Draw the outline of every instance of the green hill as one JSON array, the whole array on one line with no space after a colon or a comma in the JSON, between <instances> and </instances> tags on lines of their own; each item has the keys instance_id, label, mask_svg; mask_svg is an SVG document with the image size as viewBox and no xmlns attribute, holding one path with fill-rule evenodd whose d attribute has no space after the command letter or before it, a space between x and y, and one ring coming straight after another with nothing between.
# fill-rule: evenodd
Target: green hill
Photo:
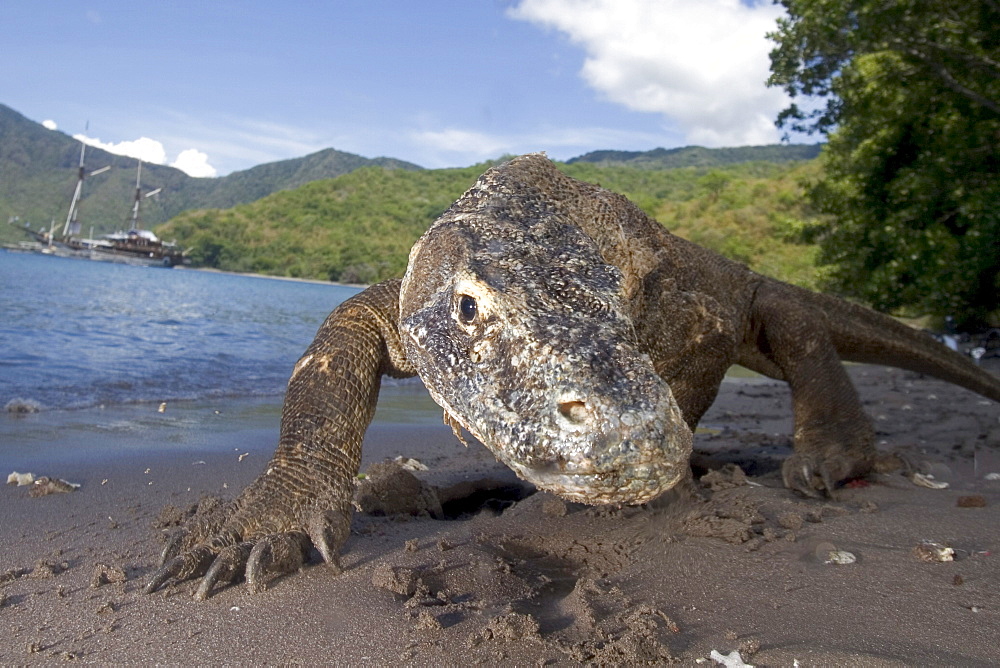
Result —
<instances>
[{"instance_id":1,"label":"green hill","mask_svg":"<svg viewBox=\"0 0 1000 668\"><path fill-rule=\"evenodd\" d=\"M815 263L817 247L803 241L803 229L817 218L805 201L803 183L818 178L820 167L817 161L791 161L780 163L753 162L731 164L713 168L691 167L659 170L631 167L602 167L596 164L576 163L566 165L565 171L576 178L593 182L625 195L672 232L740 262L761 273L812 289L818 289L819 276Z\"/></svg>"},{"instance_id":2,"label":"green hill","mask_svg":"<svg viewBox=\"0 0 1000 668\"><path fill-rule=\"evenodd\" d=\"M212 207L224 208L253 201L279 190L295 188L311 181L335 177L365 166L419 170L417 165L390 158L370 159L332 149L326 149L301 158L270 163L217 178L194 178L177 169L165 165L144 164L142 182L145 191L163 188L160 194L143 202L142 219L147 227L161 223L188 209ZM59 225L64 221L76 182L80 143L64 133L47 129L6 106L0 107L0 223L14 217L35 227L46 226L54 219ZM86 156L88 171L111 165L111 170L86 180L81 207L82 231L86 234L92 224L97 235L122 228L130 212L134 194L137 161L88 146ZM0 241L19 241L27 238L24 234L8 225L0 225Z\"/></svg>"},{"instance_id":3,"label":"green hill","mask_svg":"<svg viewBox=\"0 0 1000 668\"><path fill-rule=\"evenodd\" d=\"M276 193L253 203L224 210L190 211L156 229L161 236L180 240L196 264L228 270L363 283L368 283L403 274L411 245L430 223L469 187L490 164L460 169L408 171L366 167L331 180L314 182L295 190ZM578 162L562 166L568 174L622 192L671 230L770 275L810 287L815 287L814 247L800 243L799 229L812 218L801 197L800 182L817 172L815 162L757 163L736 164L710 169L693 167L661 170Z\"/></svg>"},{"instance_id":4,"label":"green hill","mask_svg":"<svg viewBox=\"0 0 1000 668\"><path fill-rule=\"evenodd\" d=\"M488 165L459 169L407 171L368 166L334 179L314 182L294 190L279 192L252 203L227 209L196 210L184 213L155 230L164 238L176 238L186 249L194 264L226 270L357 283L368 283L403 274L410 247L429 224L469 187Z\"/></svg>"}]
</instances>

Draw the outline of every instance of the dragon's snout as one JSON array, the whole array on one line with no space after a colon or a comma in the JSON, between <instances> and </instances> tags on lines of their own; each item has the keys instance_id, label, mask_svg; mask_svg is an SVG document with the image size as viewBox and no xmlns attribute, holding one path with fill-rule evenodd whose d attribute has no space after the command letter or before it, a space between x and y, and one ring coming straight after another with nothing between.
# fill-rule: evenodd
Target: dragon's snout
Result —
<instances>
[{"instance_id":1,"label":"dragon's snout","mask_svg":"<svg viewBox=\"0 0 1000 668\"><path fill-rule=\"evenodd\" d=\"M549 427L539 430L543 435L525 458L502 457L519 475L541 488L571 500L590 504L611 503L637 504L647 502L674 486L686 475L691 445L691 435L667 387L658 383L657 391L631 404L622 396L604 397L597 393L575 392L563 395L552 404Z\"/></svg>"}]
</instances>

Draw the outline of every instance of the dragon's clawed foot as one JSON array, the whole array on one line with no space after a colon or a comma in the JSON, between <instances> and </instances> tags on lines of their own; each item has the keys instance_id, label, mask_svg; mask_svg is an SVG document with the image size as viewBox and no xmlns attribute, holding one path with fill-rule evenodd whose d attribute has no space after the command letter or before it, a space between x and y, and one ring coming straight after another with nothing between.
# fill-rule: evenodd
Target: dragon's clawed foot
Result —
<instances>
[{"instance_id":1,"label":"dragon's clawed foot","mask_svg":"<svg viewBox=\"0 0 1000 668\"><path fill-rule=\"evenodd\" d=\"M838 484L856 474L857 463L842 453L832 457L824 457L816 454L796 452L786 459L782 467L783 482L787 488L808 497L817 498L828 497L833 499Z\"/></svg>"},{"instance_id":2,"label":"dragon's clawed foot","mask_svg":"<svg viewBox=\"0 0 1000 668\"><path fill-rule=\"evenodd\" d=\"M197 577L204 576L193 597L199 600L207 599L216 587L227 585L244 575L250 592L264 591L271 576L292 572L300 568L306 561L310 547L314 544L328 565L337 573L342 572L337 552L349 533L349 516L331 511L311 512L300 522L280 522L287 530L265 532L259 522L256 529L238 528L245 524L238 515L208 538L200 541L192 537L205 534L196 524L192 530L183 530L169 538L160 556L160 565L144 588L144 593L153 593L172 580L178 582Z\"/></svg>"},{"instance_id":3,"label":"dragon's clawed foot","mask_svg":"<svg viewBox=\"0 0 1000 668\"><path fill-rule=\"evenodd\" d=\"M171 579L184 580L204 573L214 558L214 553L208 545L200 545L168 559L167 558L177 545L180 539L175 537L169 541L161 554L160 568L156 571L144 589L144 593L151 593L155 591Z\"/></svg>"},{"instance_id":4,"label":"dragon's clawed foot","mask_svg":"<svg viewBox=\"0 0 1000 668\"><path fill-rule=\"evenodd\" d=\"M820 498L824 496L833 498L837 487L845 481L872 473L886 474L899 471L915 484L936 489L948 487L947 483L936 482L933 477L922 473L923 463L915 459L910 454L900 450L877 453L869 464L850 457L845 452L832 457L824 457L810 453L794 453L784 463L782 469L783 480L786 487L807 497Z\"/></svg>"}]
</instances>

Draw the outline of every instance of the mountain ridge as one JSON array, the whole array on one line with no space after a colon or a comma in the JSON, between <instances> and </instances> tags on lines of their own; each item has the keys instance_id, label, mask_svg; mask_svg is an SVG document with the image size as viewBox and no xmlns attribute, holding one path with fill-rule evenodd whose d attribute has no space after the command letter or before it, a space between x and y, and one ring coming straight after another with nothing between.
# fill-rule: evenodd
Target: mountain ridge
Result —
<instances>
[{"instance_id":1,"label":"mountain ridge","mask_svg":"<svg viewBox=\"0 0 1000 668\"><path fill-rule=\"evenodd\" d=\"M297 266L296 275L364 281L395 273L406 255L394 243L379 239L390 233L412 241L434 217L446 208L494 160L463 168L431 171L395 158L368 158L327 148L302 157L267 163L221 177L194 178L170 166L145 163L142 174L144 193L161 187L161 194L143 201L142 222L171 241L176 236L204 265L271 273L290 263ZM60 231L76 182L81 143L64 133L48 129L0 103L0 216L29 223L35 229L53 222ZM776 145L714 149L691 147L645 151L592 151L564 163L582 178L614 187L652 209L665 190L648 190L642 173L666 183L679 179L691 193L671 187L674 198L688 199L699 187L700 172L748 163L738 178L756 178L753 172L808 161L819 152L820 146ZM81 207L82 234L103 234L125 227L135 192L136 160L88 146L87 170L110 165L115 169L87 180ZM281 223L266 234L276 244L269 254L264 239L244 248L231 242L241 224L252 237L259 217ZM352 227L346 236L328 239L339 250L307 262L324 227ZM0 225L0 241L21 241L27 237L12 225ZM294 197L273 200L254 210L240 208L282 192L301 192ZM351 212L323 202L332 192L351 201ZM358 179L313 189L310 185L357 173ZM388 175L395 171L424 173L425 179L397 179ZM291 228L302 225L310 231L299 239ZM360 201L354 193L392 205ZM368 211L352 224L347 219L362 211ZM393 261L370 261L382 253ZM275 209L289 206L291 217ZM246 253L247 257L237 261L233 254ZM279 250L282 261L271 266ZM303 202L310 196L318 198L314 203ZM318 219L308 211L323 212ZM679 170L674 177L664 173Z\"/></svg>"},{"instance_id":2,"label":"mountain ridge","mask_svg":"<svg viewBox=\"0 0 1000 668\"><path fill-rule=\"evenodd\" d=\"M565 164L593 163L605 166L626 166L650 169L670 169L688 167L711 167L748 162L760 162L781 163L804 160L810 160L818 156L822 147L822 144L775 144L771 145L711 148L697 146L687 146L670 149L660 148L644 151L597 150L567 160Z\"/></svg>"}]
</instances>

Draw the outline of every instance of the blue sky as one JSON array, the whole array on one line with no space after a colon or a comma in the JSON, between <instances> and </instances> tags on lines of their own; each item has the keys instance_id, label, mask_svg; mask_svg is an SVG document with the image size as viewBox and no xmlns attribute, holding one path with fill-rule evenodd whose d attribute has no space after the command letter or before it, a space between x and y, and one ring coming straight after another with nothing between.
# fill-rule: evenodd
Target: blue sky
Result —
<instances>
[{"instance_id":1,"label":"blue sky","mask_svg":"<svg viewBox=\"0 0 1000 668\"><path fill-rule=\"evenodd\" d=\"M787 101L779 90L765 88L771 44L765 37L780 12L772 3L734 0L452 0L233 1L3 0L0 4L4 40L0 71L0 102L71 135L82 134L112 150L178 166L195 175L220 175L330 147L370 157L391 156L429 167L464 166L504 154L543 150L558 160L599 149L644 150L688 145L733 146L776 142L781 137L772 120Z\"/></svg>"}]
</instances>

